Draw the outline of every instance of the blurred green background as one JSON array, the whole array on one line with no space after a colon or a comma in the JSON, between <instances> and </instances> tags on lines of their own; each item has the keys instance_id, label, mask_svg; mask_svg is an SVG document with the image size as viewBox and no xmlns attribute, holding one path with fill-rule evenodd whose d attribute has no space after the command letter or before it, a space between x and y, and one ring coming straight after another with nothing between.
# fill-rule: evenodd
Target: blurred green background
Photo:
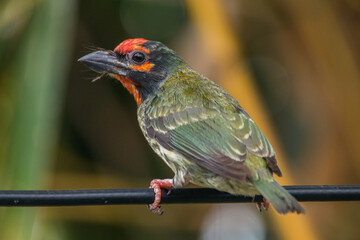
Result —
<instances>
[{"instance_id":1,"label":"blurred green background","mask_svg":"<svg viewBox=\"0 0 360 240\"><path fill-rule=\"evenodd\" d=\"M143 137L137 123L135 102L118 81L106 77L94 83L90 83L97 75L78 63L77 59L97 48L112 49L124 39L139 37L161 41L179 53L192 67L226 88L238 100L269 138L278 154L279 162L285 177L278 180L283 184L360 184L360 4L358 0L331 1L327 0L255 0L251 1L241 0L171 0L111 0L107 1L85 0L1 0L0 5L0 188L4 190L114 188L146 188L152 178L172 178L172 173L152 151ZM360 204L355 202L339 203L303 203L307 211L306 216L279 216L271 209L266 213L257 213L254 204L184 205L164 205L165 214L160 217L154 216L143 206L115 206L51 208L0 208L0 239L16 240L25 239L209 239L359 239Z\"/></svg>"}]
</instances>

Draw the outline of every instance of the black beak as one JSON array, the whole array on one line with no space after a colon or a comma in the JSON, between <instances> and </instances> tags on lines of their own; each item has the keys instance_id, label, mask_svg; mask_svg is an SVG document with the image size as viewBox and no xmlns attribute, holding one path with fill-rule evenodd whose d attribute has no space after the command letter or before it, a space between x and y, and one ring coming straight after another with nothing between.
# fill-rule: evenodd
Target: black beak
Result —
<instances>
[{"instance_id":1,"label":"black beak","mask_svg":"<svg viewBox=\"0 0 360 240\"><path fill-rule=\"evenodd\" d=\"M77 60L83 63L83 64L92 70L101 73L114 74L122 76L126 76L129 70L128 66L117 58L116 54L112 51L97 51L92 53L91 53L80 58L80 59Z\"/></svg>"}]
</instances>

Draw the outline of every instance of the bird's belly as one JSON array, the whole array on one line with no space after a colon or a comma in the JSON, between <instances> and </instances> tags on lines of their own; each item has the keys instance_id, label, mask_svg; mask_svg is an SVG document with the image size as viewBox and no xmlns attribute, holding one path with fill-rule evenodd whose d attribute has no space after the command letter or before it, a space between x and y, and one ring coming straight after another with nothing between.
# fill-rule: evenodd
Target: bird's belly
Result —
<instances>
[{"instance_id":1,"label":"bird's belly","mask_svg":"<svg viewBox=\"0 0 360 240\"><path fill-rule=\"evenodd\" d=\"M237 195L243 195L252 196L259 193L251 182L241 182L224 177L215 173L192 162L188 160L182 155L174 151L170 151L164 148L160 147L157 150L154 149L158 154L166 163L172 170L176 175L180 173L187 178L187 181L199 186L211 188ZM185 180L182 181L185 182Z\"/></svg>"}]
</instances>

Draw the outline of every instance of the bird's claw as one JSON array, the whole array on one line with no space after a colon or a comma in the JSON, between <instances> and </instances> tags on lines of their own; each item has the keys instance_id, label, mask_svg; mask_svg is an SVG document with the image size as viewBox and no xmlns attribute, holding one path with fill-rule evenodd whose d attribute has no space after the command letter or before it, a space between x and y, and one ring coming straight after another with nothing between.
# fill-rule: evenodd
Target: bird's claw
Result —
<instances>
[{"instance_id":1,"label":"bird's claw","mask_svg":"<svg viewBox=\"0 0 360 240\"><path fill-rule=\"evenodd\" d=\"M173 183L172 179L155 179L151 181L149 188L151 188L153 189L155 194L155 198L153 203L148 205L148 209L155 214L159 216L163 214L163 209L162 211L159 205L161 200L161 188L166 189L171 189L172 186L173 188Z\"/></svg>"},{"instance_id":2,"label":"bird's claw","mask_svg":"<svg viewBox=\"0 0 360 240\"><path fill-rule=\"evenodd\" d=\"M257 202L256 205L257 210L260 212L262 212L262 203L261 202Z\"/></svg>"},{"instance_id":3,"label":"bird's claw","mask_svg":"<svg viewBox=\"0 0 360 240\"><path fill-rule=\"evenodd\" d=\"M148 206L147 204L147 208L153 213L159 216L161 216L164 212L161 208L161 206L154 207L153 204L149 204Z\"/></svg>"},{"instance_id":4,"label":"bird's claw","mask_svg":"<svg viewBox=\"0 0 360 240\"><path fill-rule=\"evenodd\" d=\"M263 197L263 202L257 202L256 205L257 208L260 213L262 210L263 209L267 211L269 208L270 204L267 200L267 199Z\"/></svg>"}]
</instances>

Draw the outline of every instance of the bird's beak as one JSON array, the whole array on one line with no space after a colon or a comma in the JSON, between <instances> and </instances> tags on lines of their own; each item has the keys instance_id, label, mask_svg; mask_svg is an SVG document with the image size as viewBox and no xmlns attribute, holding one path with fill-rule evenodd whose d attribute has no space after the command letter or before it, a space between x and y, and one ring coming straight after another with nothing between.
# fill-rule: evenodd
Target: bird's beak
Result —
<instances>
[{"instance_id":1,"label":"bird's beak","mask_svg":"<svg viewBox=\"0 0 360 240\"><path fill-rule=\"evenodd\" d=\"M128 66L117 58L115 53L112 51L97 51L92 53L91 53L80 58L80 59L77 60L83 63L83 64L92 70L101 73L114 74L122 76L126 76L129 70Z\"/></svg>"}]
</instances>

